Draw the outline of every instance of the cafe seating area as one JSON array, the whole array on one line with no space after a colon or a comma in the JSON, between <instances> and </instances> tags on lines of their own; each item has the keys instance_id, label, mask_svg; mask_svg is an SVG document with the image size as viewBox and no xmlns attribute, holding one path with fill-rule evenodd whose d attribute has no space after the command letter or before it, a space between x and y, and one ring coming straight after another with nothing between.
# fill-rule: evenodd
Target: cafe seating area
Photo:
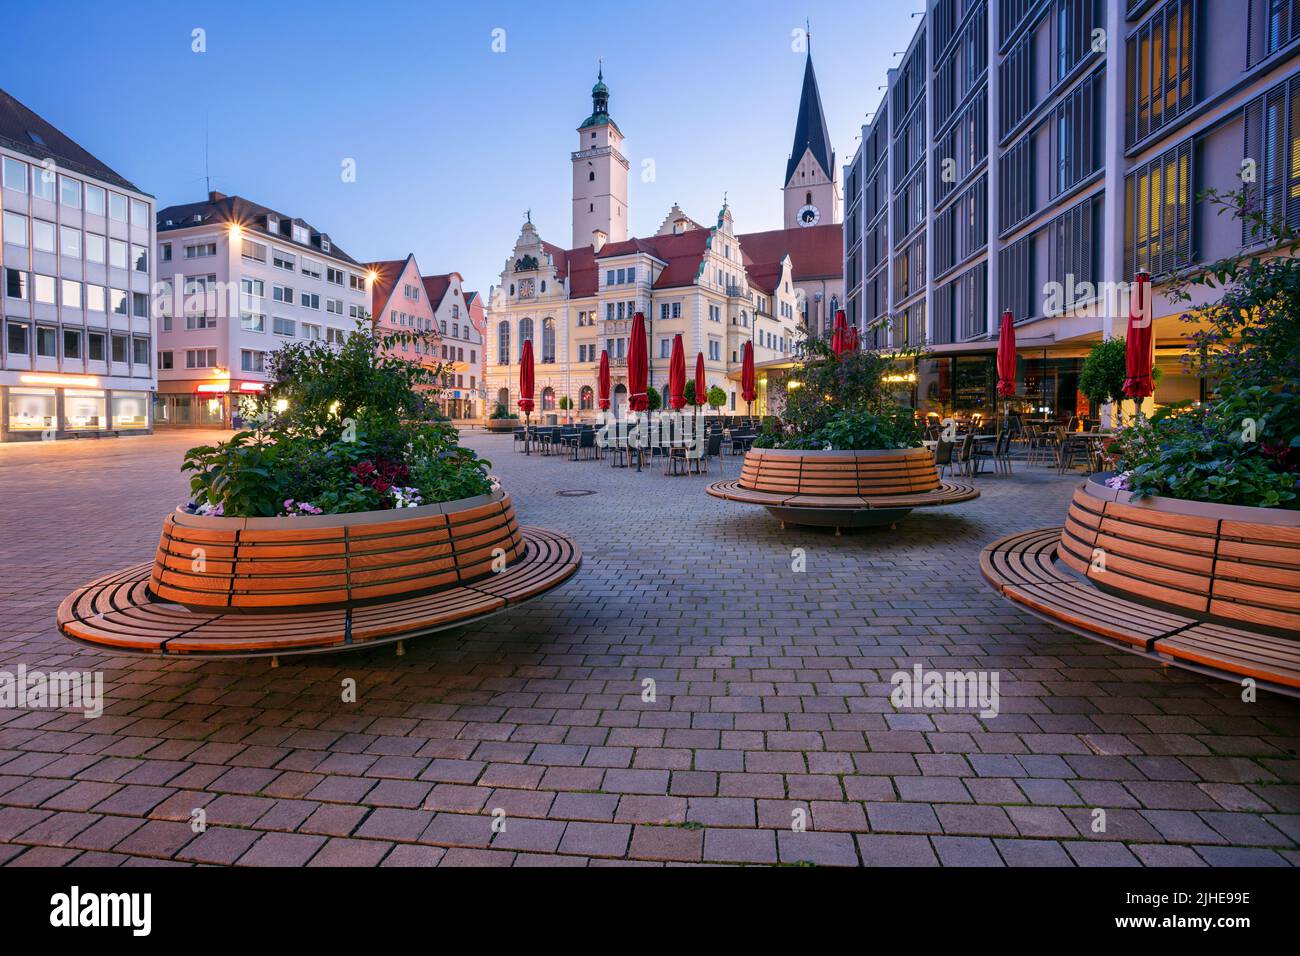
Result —
<instances>
[{"instance_id":1,"label":"cafe seating area","mask_svg":"<svg viewBox=\"0 0 1300 956\"><path fill-rule=\"evenodd\" d=\"M579 423L563 425L526 425L513 428L513 448L518 453L548 458L605 463L610 467L657 471L665 476L707 474L712 464L725 473L725 459L743 457L757 439L762 422L758 419L735 416L700 416L689 421L671 414L650 413L643 434L637 431L635 420L610 418L606 423Z\"/></svg>"}]
</instances>

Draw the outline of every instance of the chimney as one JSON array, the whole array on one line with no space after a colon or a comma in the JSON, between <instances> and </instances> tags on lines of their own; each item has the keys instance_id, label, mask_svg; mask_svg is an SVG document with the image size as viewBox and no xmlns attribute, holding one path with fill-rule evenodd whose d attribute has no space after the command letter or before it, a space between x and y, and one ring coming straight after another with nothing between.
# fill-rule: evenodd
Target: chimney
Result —
<instances>
[{"instance_id":1,"label":"chimney","mask_svg":"<svg viewBox=\"0 0 1300 956\"><path fill-rule=\"evenodd\" d=\"M218 191L209 191L208 196L208 201L214 203L228 198L225 194Z\"/></svg>"},{"instance_id":2,"label":"chimney","mask_svg":"<svg viewBox=\"0 0 1300 956\"><path fill-rule=\"evenodd\" d=\"M595 229L592 231L593 239L593 246L594 252L598 254L607 242L608 236L606 232L600 229Z\"/></svg>"}]
</instances>

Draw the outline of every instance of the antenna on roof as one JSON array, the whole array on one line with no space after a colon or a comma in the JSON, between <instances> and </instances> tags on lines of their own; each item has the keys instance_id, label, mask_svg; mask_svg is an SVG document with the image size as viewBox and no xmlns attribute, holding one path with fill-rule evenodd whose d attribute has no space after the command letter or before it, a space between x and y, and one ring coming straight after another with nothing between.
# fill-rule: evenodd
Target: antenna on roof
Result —
<instances>
[{"instance_id":1,"label":"antenna on roof","mask_svg":"<svg viewBox=\"0 0 1300 956\"><path fill-rule=\"evenodd\" d=\"M209 112L205 111L205 193L211 194L209 158Z\"/></svg>"},{"instance_id":2,"label":"antenna on roof","mask_svg":"<svg viewBox=\"0 0 1300 956\"><path fill-rule=\"evenodd\" d=\"M809 58L811 53L811 35L810 20L806 17L805 24L806 47Z\"/></svg>"}]
</instances>

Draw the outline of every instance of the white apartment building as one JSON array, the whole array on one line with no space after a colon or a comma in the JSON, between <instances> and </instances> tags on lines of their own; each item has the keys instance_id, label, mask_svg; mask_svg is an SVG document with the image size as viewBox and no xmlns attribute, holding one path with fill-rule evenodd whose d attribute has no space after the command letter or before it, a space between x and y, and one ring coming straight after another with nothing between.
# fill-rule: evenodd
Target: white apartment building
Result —
<instances>
[{"instance_id":1,"label":"white apartment building","mask_svg":"<svg viewBox=\"0 0 1300 956\"><path fill-rule=\"evenodd\" d=\"M205 201L168 207L157 213L158 313L158 390L154 416L158 425L229 427L233 415L248 407L243 399L262 391L267 377L263 370L266 357L283 344L301 339L340 343L370 311L370 272L309 223L237 196L211 191Z\"/></svg>"},{"instance_id":2,"label":"white apartment building","mask_svg":"<svg viewBox=\"0 0 1300 956\"><path fill-rule=\"evenodd\" d=\"M3 248L4 332L0 345L0 441L150 432L150 399L156 383L152 359L154 338L149 309L153 274L153 198L106 166L73 140L0 89L0 242Z\"/></svg>"}]
</instances>

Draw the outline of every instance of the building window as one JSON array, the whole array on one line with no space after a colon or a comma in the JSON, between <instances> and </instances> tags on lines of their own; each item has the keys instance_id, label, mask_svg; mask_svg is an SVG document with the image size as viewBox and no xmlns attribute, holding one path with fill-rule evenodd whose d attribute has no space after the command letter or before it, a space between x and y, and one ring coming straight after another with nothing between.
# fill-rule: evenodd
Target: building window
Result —
<instances>
[{"instance_id":1,"label":"building window","mask_svg":"<svg viewBox=\"0 0 1300 956\"><path fill-rule=\"evenodd\" d=\"M81 359L82 355L82 334L81 330L65 328L63 332L63 355L64 359Z\"/></svg>"},{"instance_id":2,"label":"building window","mask_svg":"<svg viewBox=\"0 0 1300 956\"><path fill-rule=\"evenodd\" d=\"M132 338L132 364L142 369L146 375L148 371L150 348L150 340L145 337L137 337Z\"/></svg>"},{"instance_id":3,"label":"building window","mask_svg":"<svg viewBox=\"0 0 1300 956\"><path fill-rule=\"evenodd\" d=\"M9 321L7 325L6 348L8 355L29 355L28 330L27 325Z\"/></svg>"},{"instance_id":4,"label":"building window","mask_svg":"<svg viewBox=\"0 0 1300 956\"><path fill-rule=\"evenodd\" d=\"M105 334L98 332L88 332L87 337L87 357L90 361L101 362L105 361Z\"/></svg>"},{"instance_id":5,"label":"building window","mask_svg":"<svg viewBox=\"0 0 1300 956\"><path fill-rule=\"evenodd\" d=\"M296 335L296 328L297 324L295 320L277 316L273 318L273 333L281 336L292 337Z\"/></svg>"},{"instance_id":6,"label":"building window","mask_svg":"<svg viewBox=\"0 0 1300 956\"><path fill-rule=\"evenodd\" d=\"M169 350L167 351L159 351L157 354L157 366L158 370L172 370L174 367L174 361L173 352Z\"/></svg>"},{"instance_id":7,"label":"building window","mask_svg":"<svg viewBox=\"0 0 1300 956\"><path fill-rule=\"evenodd\" d=\"M1052 163L1054 170L1052 182L1052 198L1062 195L1101 169L1104 132L1104 72L1099 70L1093 73L1063 99L1053 112L1054 135L1052 139Z\"/></svg>"},{"instance_id":8,"label":"building window","mask_svg":"<svg viewBox=\"0 0 1300 956\"><path fill-rule=\"evenodd\" d=\"M241 352L241 371L247 372L260 373L264 372L264 366L265 352L258 350L253 350L243 349Z\"/></svg>"},{"instance_id":9,"label":"building window","mask_svg":"<svg viewBox=\"0 0 1300 956\"><path fill-rule=\"evenodd\" d=\"M125 364L129 361L128 356L128 336L124 333L111 333L112 362L116 363Z\"/></svg>"},{"instance_id":10,"label":"building window","mask_svg":"<svg viewBox=\"0 0 1300 956\"><path fill-rule=\"evenodd\" d=\"M126 197L120 194L113 192L109 192L109 218L115 221L126 223L128 222L128 205Z\"/></svg>"},{"instance_id":11,"label":"building window","mask_svg":"<svg viewBox=\"0 0 1300 956\"><path fill-rule=\"evenodd\" d=\"M542 338L541 363L554 363L556 359L556 344L555 323L554 319L548 317L542 321Z\"/></svg>"},{"instance_id":12,"label":"building window","mask_svg":"<svg viewBox=\"0 0 1300 956\"><path fill-rule=\"evenodd\" d=\"M242 240L242 249L241 253L243 258L264 263L267 261L267 245L247 239Z\"/></svg>"},{"instance_id":13,"label":"building window","mask_svg":"<svg viewBox=\"0 0 1300 956\"><path fill-rule=\"evenodd\" d=\"M510 365L510 324L508 320L503 320L498 323L497 331L498 339L498 364L503 365Z\"/></svg>"},{"instance_id":14,"label":"building window","mask_svg":"<svg viewBox=\"0 0 1300 956\"><path fill-rule=\"evenodd\" d=\"M1127 263L1126 274L1130 276L1143 269L1156 277L1192 264L1191 232L1192 174L1191 161L1192 145L1189 140L1167 151L1129 175L1125 184L1125 220Z\"/></svg>"},{"instance_id":15,"label":"building window","mask_svg":"<svg viewBox=\"0 0 1300 956\"><path fill-rule=\"evenodd\" d=\"M1300 229L1300 78L1293 78L1288 82L1280 83L1246 105L1244 113L1244 158L1255 162L1255 182L1245 184L1252 209L1259 210L1271 221L1284 220L1291 229ZM1242 225L1242 245L1254 245L1261 239L1250 222Z\"/></svg>"},{"instance_id":16,"label":"building window","mask_svg":"<svg viewBox=\"0 0 1300 956\"><path fill-rule=\"evenodd\" d=\"M522 318L519 324L520 352L520 357L522 358L523 343L532 341L534 333L534 324L532 318Z\"/></svg>"},{"instance_id":17,"label":"building window","mask_svg":"<svg viewBox=\"0 0 1300 956\"><path fill-rule=\"evenodd\" d=\"M272 263L275 267L292 272L296 270L296 256L272 247Z\"/></svg>"},{"instance_id":18,"label":"building window","mask_svg":"<svg viewBox=\"0 0 1300 956\"><path fill-rule=\"evenodd\" d=\"M186 349L186 368L193 369L211 368L216 366L216 349L211 348L207 349Z\"/></svg>"},{"instance_id":19,"label":"building window","mask_svg":"<svg viewBox=\"0 0 1300 956\"><path fill-rule=\"evenodd\" d=\"M3 187L26 194L28 190L27 175L27 164L10 157L3 157Z\"/></svg>"},{"instance_id":20,"label":"building window","mask_svg":"<svg viewBox=\"0 0 1300 956\"><path fill-rule=\"evenodd\" d=\"M1169 0L1145 21L1128 40L1127 58L1128 68L1127 82L1129 111L1127 135L1130 144L1144 139L1190 109L1196 103L1192 75L1192 53L1194 38L1194 0Z\"/></svg>"}]
</instances>

